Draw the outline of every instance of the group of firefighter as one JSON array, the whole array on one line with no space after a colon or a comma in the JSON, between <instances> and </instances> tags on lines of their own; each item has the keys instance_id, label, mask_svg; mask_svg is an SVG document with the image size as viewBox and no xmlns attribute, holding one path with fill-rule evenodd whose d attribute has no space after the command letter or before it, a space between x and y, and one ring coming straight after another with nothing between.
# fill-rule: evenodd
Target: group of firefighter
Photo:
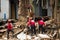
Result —
<instances>
[{"instance_id":1,"label":"group of firefighter","mask_svg":"<svg viewBox=\"0 0 60 40\"><path fill-rule=\"evenodd\" d=\"M38 26L38 30L39 34L41 29L43 34L45 32L45 28L43 28L47 25L45 24L47 23L43 22L47 20L44 20L44 18L40 17L34 19L33 17L28 17L27 20L27 24L28 32L32 34L30 35L36 34L37 30L36 32L37 25ZM12 34L14 34L13 27L13 25L10 18L9 20L8 18L7 23L5 26L7 29L7 37L9 40L9 33L11 30ZM13 35L11 36L14 37ZM48 19L49 18L47 18L47 19ZM46 18L45 18L45 19L46 19Z\"/></svg>"},{"instance_id":2,"label":"group of firefighter","mask_svg":"<svg viewBox=\"0 0 60 40\"><path fill-rule=\"evenodd\" d=\"M45 21L44 23L44 18L43 17L39 17L34 19L33 17L28 17L27 22L28 33L30 30L31 35L36 34L37 30L36 32L37 25L38 27L38 32L39 34L41 30L42 32L41 31L42 34L45 33L45 28L44 28L46 25Z\"/></svg>"}]
</instances>

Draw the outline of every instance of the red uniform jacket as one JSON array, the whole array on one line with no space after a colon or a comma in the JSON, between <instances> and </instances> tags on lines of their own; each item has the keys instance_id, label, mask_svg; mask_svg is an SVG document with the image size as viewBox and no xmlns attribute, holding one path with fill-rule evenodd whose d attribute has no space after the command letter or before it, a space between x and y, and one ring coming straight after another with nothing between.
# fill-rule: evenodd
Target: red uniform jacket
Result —
<instances>
[{"instance_id":1,"label":"red uniform jacket","mask_svg":"<svg viewBox=\"0 0 60 40\"><path fill-rule=\"evenodd\" d=\"M40 25L44 25L45 24L43 20L39 20L38 23Z\"/></svg>"},{"instance_id":2,"label":"red uniform jacket","mask_svg":"<svg viewBox=\"0 0 60 40\"><path fill-rule=\"evenodd\" d=\"M6 25L8 30L11 30L13 27L12 23L7 23Z\"/></svg>"},{"instance_id":3,"label":"red uniform jacket","mask_svg":"<svg viewBox=\"0 0 60 40\"><path fill-rule=\"evenodd\" d=\"M31 20L30 24L33 25L35 25L35 21L33 20Z\"/></svg>"}]
</instances>

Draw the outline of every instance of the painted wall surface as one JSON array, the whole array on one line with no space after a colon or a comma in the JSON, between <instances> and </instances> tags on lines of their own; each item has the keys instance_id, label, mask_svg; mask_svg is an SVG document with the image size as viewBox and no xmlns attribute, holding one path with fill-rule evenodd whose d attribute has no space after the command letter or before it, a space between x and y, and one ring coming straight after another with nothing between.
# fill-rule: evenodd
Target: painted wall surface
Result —
<instances>
[{"instance_id":1,"label":"painted wall surface","mask_svg":"<svg viewBox=\"0 0 60 40\"><path fill-rule=\"evenodd\" d=\"M0 15L0 19L4 19L4 18L8 19L9 17L9 0L1 0L1 10ZM5 15L5 16L4 17L4 15Z\"/></svg>"}]
</instances>

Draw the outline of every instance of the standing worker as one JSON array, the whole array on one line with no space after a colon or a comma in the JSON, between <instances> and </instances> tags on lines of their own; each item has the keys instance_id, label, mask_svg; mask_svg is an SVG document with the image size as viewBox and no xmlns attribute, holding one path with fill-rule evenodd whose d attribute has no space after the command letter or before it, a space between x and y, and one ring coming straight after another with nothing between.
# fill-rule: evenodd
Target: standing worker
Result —
<instances>
[{"instance_id":1,"label":"standing worker","mask_svg":"<svg viewBox=\"0 0 60 40\"><path fill-rule=\"evenodd\" d=\"M12 33L12 37L14 33L13 28L13 23L12 25L11 20L10 18L7 22L6 26L7 28L7 37L9 40L9 33L11 30Z\"/></svg>"},{"instance_id":2,"label":"standing worker","mask_svg":"<svg viewBox=\"0 0 60 40\"><path fill-rule=\"evenodd\" d=\"M38 19L39 31L40 34L40 28L42 31L43 34L45 31L43 24L44 26L45 24L42 18L40 16Z\"/></svg>"},{"instance_id":3,"label":"standing worker","mask_svg":"<svg viewBox=\"0 0 60 40\"><path fill-rule=\"evenodd\" d=\"M35 22L32 17L30 24L31 26L31 33L34 34L32 33L36 34L35 23Z\"/></svg>"}]
</instances>

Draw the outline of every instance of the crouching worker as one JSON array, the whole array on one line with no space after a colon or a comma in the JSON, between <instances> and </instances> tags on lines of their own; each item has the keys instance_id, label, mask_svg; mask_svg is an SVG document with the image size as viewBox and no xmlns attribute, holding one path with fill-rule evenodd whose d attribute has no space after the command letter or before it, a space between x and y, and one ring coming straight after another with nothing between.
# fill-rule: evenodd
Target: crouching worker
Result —
<instances>
[{"instance_id":1,"label":"crouching worker","mask_svg":"<svg viewBox=\"0 0 60 40\"><path fill-rule=\"evenodd\" d=\"M12 25L10 18L7 22L7 24L5 25L7 29L7 39L9 39L9 33L11 30L12 34L12 38L14 33L13 28L13 23Z\"/></svg>"},{"instance_id":2,"label":"crouching worker","mask_svg":"<svg viewBox=\"0 0 60 40\"><path fill-rule=\"evenodd\" d=\"M28 17L27 22L27 26L28 32L26 33L30 34L31 32L31 27L30 23L31 19L32 18Z\"/></svg>"},{"instance_id":3,"label":"crouching worker","mask_svg":"<svg viewBox=\"0 0 60 40\"><path fill-rule=\"evenodd\" d=\"M32 31L31 30L30 22L27 22L28 33Z\"/></svg>"}]
</instances>

